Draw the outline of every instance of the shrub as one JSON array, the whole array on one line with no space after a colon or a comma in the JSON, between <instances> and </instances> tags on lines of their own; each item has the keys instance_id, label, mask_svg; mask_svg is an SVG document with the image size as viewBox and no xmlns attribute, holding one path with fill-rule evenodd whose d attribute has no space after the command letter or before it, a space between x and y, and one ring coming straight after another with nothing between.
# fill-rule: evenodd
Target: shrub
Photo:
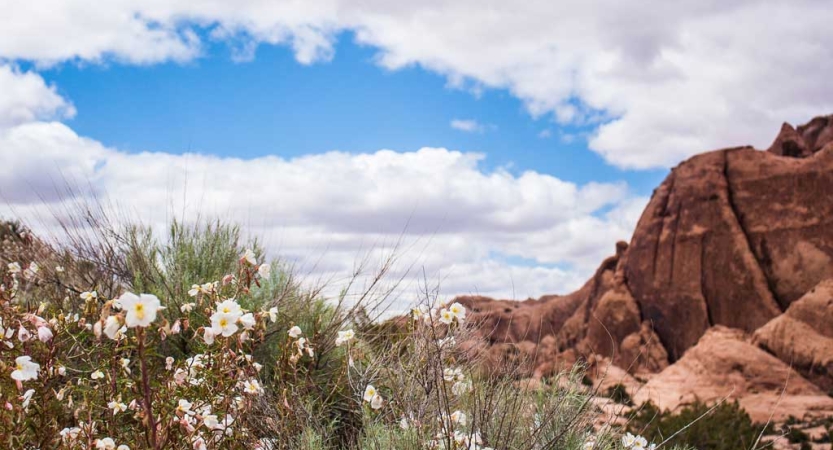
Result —
<instances>
[{"instance_id":1,"label":"shrub","mask_svg":"<svg viewBox=\"0 0 833 450\"><path fill-rule=\"evenodd\" d=\"M631 432L638 432L655 442L661 442L670 438L669 443L688 446L705 450L726 450L751 449L764 429L762 425L753 424L747 413L741 409L737 402L725 402L713 407L697 402L677 412L660 411L657 407L650 403L642 405L629 421L628 428Z\"/></svg>"},{"instance_id":2,"label":"shrub","mask_svg":"<svg viewBox=\"0 0 833 450\"><path fill-rule=\"evenodd\" d=\"M592 391L583 385L580 369L561 375L538 386L485 369L463 305L426 297L411 315L380 323L371 316L390 291L378 287L392 260L385 260L357 301L347 302L347 288L336 298L322 298L320 289L302 286L284 263L266 263L256 241L243 241L237 228L217 222L201 225L172 224L163 240L139 226L116 228L102 215L86 214L86 227L68 227L64 245L49 244L34 237L19 225L0 225L0 399L0 448L117 449L424 449L641 449L648 444L636 436L619 437L615 428L593 424Z\"/></svg>"},{"instance_id":3,"label":"shrub","mask_svg":"<svg viewBox=\"0 0 833 450\"><path fill-rule=\"evenodd\" d=\"M632 399L628 393L626 387L620 383L614 385L609 387L605 394L609 398L618 403L628 406L634 406Z\"/></svg>"}]
</instances>

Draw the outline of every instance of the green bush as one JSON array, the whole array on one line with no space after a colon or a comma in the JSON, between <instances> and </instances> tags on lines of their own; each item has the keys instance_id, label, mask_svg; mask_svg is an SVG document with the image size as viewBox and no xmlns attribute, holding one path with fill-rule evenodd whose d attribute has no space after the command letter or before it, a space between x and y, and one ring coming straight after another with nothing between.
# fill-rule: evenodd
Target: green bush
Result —
<instances>
[{"instance_id":1,"label":"green bush","mask_svg":"<svg viewBox=\"0 0 833 450\"><path fill-rule=\"evenodd\" d=\"M713 407L697 401L677 412L660 411L657 407L650 403L643 404L630 420L627 427L630 432L642 434L652 442L662 442L670 438L669 443L693 447L699 450L727 450L752 449L764 429L763 425L753 424L748 414L736 403L725 402Z\"/></svg>"},{"instance_id":2,"label":"green bush","mask_svg":"<svg viewBox=\"0 0 833 450\"><path fill-rule=\"evenodd\" d=\"M614 385L609 387L605 394L605 396L609 398L618 403L628 406L632 406L634 405L631 397L627 391L626 387L622 383L618 383Z\"/></svg>"}]
</instances>

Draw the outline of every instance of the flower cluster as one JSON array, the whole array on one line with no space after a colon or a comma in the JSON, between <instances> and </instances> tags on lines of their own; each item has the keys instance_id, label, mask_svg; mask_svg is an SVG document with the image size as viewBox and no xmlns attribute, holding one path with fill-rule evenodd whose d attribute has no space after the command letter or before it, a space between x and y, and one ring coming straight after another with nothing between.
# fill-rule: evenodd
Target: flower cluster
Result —
<instances>
[{"instance_id":1,"label":"flower cluster","mask_svg":"<svg viewBox=\"0 0 833 450\"><path fill-rule=\"evenodd\" d=\"M643 437L638 435L634 435L628 432L621 438L621 442L624 448L630 450L653 450L657 447L654 443L649 445L648 440Z\"/></svg>"},{"instance_id":2,"label":"flower cluster","mask_svg":"<svg viewBox=\"0 0 833 450\"><path fill-rule=\"evenodd\" d=\"M412 309L411 314L412 318L416 321L422 321L427 324L438 322L442 323L446 325L451 325L455 323L460 324L464 322L466 315L466 308L457 301L447 306L442 303L436 307L430 308L426 305L421 305Z\"/></svg>"}]
</instances>

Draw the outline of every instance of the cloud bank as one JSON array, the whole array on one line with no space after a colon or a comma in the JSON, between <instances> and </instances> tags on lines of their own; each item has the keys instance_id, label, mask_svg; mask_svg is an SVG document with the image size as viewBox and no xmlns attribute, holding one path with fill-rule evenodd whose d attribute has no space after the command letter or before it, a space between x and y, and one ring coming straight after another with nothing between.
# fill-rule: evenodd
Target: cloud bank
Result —
<instances>
[{"instance_id":1,"label":"cloud bank","mask_svg":"<svg viewBox=\"0 0 833 450\"><path fill-rule=\"evenodd\" d=\"M611 164L626 168L668 167L697 152L724 146L747 144L765 146L781 121L803 122L810 117L833 110L833 86L826 80L833 66L833 9L823 0L739 1L681 1L640 0L627 3L609 0L510 3L494 0L395 2L376 0L349 2L343 0L274 2L259 0L189 2L121 0L96 4L78 0L18 2L0 17L0 60L27 60L43 66L65 61L115 61L138 64L198 59L207 42L227 42L240 60L251 58L259 44L290 46L299 62L307 64L333 59L339 33L352 31L355 41L378 49L376 63L389 70L416 65L445 76L451 85L466 89L504 88L523 101L531 115L546 115L559 123L591 126L589 146Z\"/></svg>"}]
</instances>

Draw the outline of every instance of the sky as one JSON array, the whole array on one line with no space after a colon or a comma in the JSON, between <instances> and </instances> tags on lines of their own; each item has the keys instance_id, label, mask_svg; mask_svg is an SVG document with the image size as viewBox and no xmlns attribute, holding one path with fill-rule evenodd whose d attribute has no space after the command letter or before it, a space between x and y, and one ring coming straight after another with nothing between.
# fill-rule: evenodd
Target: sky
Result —
<instances>
[{"instance_id":1,"label":"sky","mask_svg":"<svg viewBox=\"0 0 833 450\"><path fill-rule=\"evenodd\" d=\"M833 12L824 1L581 1L510 3L462 0L453 2L329 1L114 1L101 4L80 1L0 2L0 100L0 216L20 218L44 233L55 230L57 208L104 197L147 225L161 231L172 217L220 216L263 238L271 254L292 262L314 279L341 279L367 254L375 261L397 248L402 254L404 285L396 307L411 299L423 276L439 284L441 295L478 294L520 299L570 291L580 286L619 240L628 240L652 191L674 165L702 151L747 144L766 149L783 121L801 123L832 110L833 90L827 76L833 68ZM68 182L85 188L71 193L55 187Z\"/></svg>"}]
</instances>

